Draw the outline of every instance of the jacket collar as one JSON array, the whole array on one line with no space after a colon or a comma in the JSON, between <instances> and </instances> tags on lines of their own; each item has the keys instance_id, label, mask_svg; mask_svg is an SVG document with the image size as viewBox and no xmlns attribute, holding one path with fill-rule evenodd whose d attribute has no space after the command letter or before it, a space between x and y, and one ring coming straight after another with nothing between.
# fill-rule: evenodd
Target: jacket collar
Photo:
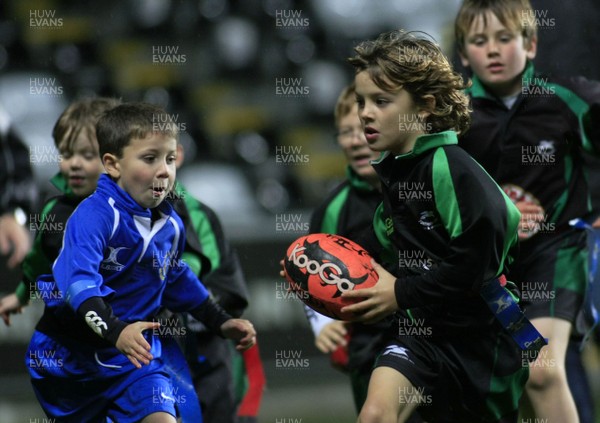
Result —
<instances>
[{"instance_id":1,"label":"jacket collar","mask_svg":"<svg viewBox=\"0 0 600 423\"><path fill-rule=\"evenodd\" d=\"M99 179L97 188L97 192L101 193L106 196L114 198L116 203L120 208L125 209L128 213L139 216L147 217L151 217L151 209L142 207L125 191L106 174L102 174ZM158 206L158 210L163 213L168 215L172 214L172 206L165 200Z\"/></svg>"},{"instance_id":2,"label":"jacket collar","mask_svg":"<svg viewBox=\"0 0 600 423\"><path fill-rule=\"evenodd\" d=\"M450 130L431 134L425 134L418 137L413 148L410 152L396 156L395 157L396 160L401 160L413 158L432 150L441 146L458 144L458 139L455 131ZM389 151L383 154L378 160L371 162L374 164L380 163L391 154Z\"/></svg>"},{"instance_id":3,"label":"jacket collar","mask_svg":"<svg viewBox=\"0 0 600 423\"><path fill-rule=\"evenodd\" d=\"M493 100L498 99L493 94L489 92L481 80L474 74L471 79L472 79L472 85L465 91L468 93L474 98L485 98ZM535 70L534 66L532 62L528 60L526 65L525 70L521 78L524 81L529 81L533 80L535 74Z\"/></svg>"},{"instance_id":4,"label":"jacket collar","mask_svg":"<svg viewBox=\"0 0 600 423\"><path fill-rule=\"evenodd\" d=\"M68 182L64 175L60 172L59 172L51 178L50 181L61 193L69 197L74 197L75 195L72 190L68 185Z\"/></svg>"},{"instance_id":5,"label":"jacket collar","mask_svg":"<svg viewBox=\"0 0 600 423\"><path fill-rule=\"evenodd\" d=\"M356 173L351 167L352 166L347 166L346 171L346 177L349 182L350 186L354 188L359 191L368 192L376 190L370 183Z\"/></svg>"}]
</instances>

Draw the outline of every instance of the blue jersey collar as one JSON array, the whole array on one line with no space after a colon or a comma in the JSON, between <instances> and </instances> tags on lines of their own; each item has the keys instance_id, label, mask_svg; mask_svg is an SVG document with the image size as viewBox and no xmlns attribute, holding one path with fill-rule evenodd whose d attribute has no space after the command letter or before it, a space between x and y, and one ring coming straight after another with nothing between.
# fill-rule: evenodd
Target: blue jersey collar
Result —
<instances>
[{"instance_id":1,"label":"blue jersey collar","mask_svg":"<svg viewBox=\"0 0 600 423\"><path fill-rule=\"evenodd\" d=\"M122 208L133 214L147 217L151 217L151 209L142 207L134 199L106 174L102 174L99 179L97 189L97 191L109 197L114 198L116 203ZM164 201L158 206L158 210L165 214L169 215L172 214L172 207L168 201Z\"/></svg>"}]
</instances>

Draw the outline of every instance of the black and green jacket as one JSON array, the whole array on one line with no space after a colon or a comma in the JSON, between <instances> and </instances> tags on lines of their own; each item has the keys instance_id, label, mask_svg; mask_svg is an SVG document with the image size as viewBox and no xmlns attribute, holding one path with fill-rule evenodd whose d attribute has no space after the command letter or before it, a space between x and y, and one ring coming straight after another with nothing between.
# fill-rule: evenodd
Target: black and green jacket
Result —
<instances>
[{"instance_id":1,"label":"black and green jacket","mask_svg":"<svg viewBox=\"0 0 600 423\"><path fill-rule=\"evenodd\" d=\"M583 78L557 79L536 74L533 66L530 62L524 71L522 90L513 106L509 110L501 100L492 95L477 77L473 77L473 83L468 92L471 98L473 111L471 128L459 139L459 145L477 160L495 180L515 201L524 196L537 200L545 210L547 223L553 223L558 228L566 227L570 219L586 216L591 210L588 181L584 171L582 151L596 153L600 151L600 83L589 81Z\"/></svg>"},{"instance_id":2,"label":"black and green jacket","mask_svg":"<svg viewBox=\"0 0 600 423\"><path fill-rule=\"evenodd\" d=\"M182 220L186 229L186 245L182 258L200 278L202 282L210 291L215 300L230 314L234 317L240 317L247 306L249 295L244 275L237 254L225 237L221 224L215 212L205 204L195 198L177 181L170 199L175 210Z\"/></svg>"},{"instance_id":3,"label":"black and green jacket","mask_svg":"<svg viewBox=\"0 0 600 423\"><path fill-rule=\"evenodd\" d=\"M51 179L52 184L63 194L48 200L43 207L41 213L29 221L30 230L37 231L32 248L25 258L21 266L23 277L16 290L17 297L22 305L27 304L31 298L37 298L38 294L34 285L39 275L52 273L52 265L59 253L62 246L62 240L67 220L84 197L76 196L68 187L65 178L59 173Z\"/></svg>"},{"instance_id":4,"label":"black and green jacket","mask_svg":"<svg viewBox=\"0 0 600 423\"><path fill-rule=\"evenodd\" d=\"M373 164L382 182L383 202L374 219L375 233L397 259L397 277L395 291L398 306L403 313L409 311L412 318L424 318L428 327L461 328L489 327L495 319L478 293L482 283L503 273L510 256L510 251L517 241L517 228L520 217L518 210L498 186L476 162L458 146L455 131L420 136L411 152L395 157L388 152Z\"/></svg>"}]
</instances>

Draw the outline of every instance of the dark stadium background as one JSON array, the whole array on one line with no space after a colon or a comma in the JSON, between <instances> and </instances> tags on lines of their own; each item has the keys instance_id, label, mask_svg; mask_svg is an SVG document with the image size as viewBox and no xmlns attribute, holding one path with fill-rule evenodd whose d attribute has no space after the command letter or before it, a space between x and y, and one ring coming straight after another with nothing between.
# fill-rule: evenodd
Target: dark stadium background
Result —
<instances>
[{"instance_id":1,"label":"dark stadium background","mask_svg":"<svg viewBox=\"0 0 600 423\"><path fill-rule=\"evenodd\" d=\"M125 100L143 100L162 104L181 124L187 157L179 176L192 192L219 212L226 231L239 252L252 293L252 302L247 315L256 325L268 382L259 422L354 422L350 390L345 376L330 367L327 358L318 354L299 303L286 296L278 275L278 262L289 243L306 229L311 210L343 176L344 161L333 140L333 106L340 89L351 80L351 69L344 62L358 41L397 27L425 31L434 36L453 59L452 22L460 0L99 0L0 0L0 103L38 159L33 167L40 187L40 202L53 192L47 181L58 168L51 154L51 126L67 104L78 97L95 94L121 97ZM541 29L537 67L544 71L561 74L578 74L600 80L600 60L597 54L600 5L597 0L566 1L533 0L534 7L545 10L554 23ZM40 421L44 417L34 399L24 363L24 352L42 305L37 301L7 329L0 323L0 423ZM585 353L596 397L600 391L598 350L590 347ZM0 293L12 291L20 275L0 268ZM296 367L277 367L276 356L302 358Z\"/></svg>"}]
</instances>

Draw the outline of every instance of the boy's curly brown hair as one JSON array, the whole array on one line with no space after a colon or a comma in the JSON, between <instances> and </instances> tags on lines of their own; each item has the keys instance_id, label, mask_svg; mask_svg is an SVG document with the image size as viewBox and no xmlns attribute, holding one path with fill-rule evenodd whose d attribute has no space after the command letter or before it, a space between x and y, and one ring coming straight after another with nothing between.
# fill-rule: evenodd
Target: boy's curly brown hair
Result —
<instances>
[{"instance_id":1,"label":"boy's curly brown hair","mask_svg":"<svg viewBox=\"0 0 600 423\"><path fill-rule=\"evenodd\" d=\"M356 55L348 59L358 73L366 70L375 84L383 90L393 93L403 89L409 92L416 105L431 113L425 122L428 133L435 133L453 129L458 134L466 132L470 124L469 100L463 91L466 87L461 75L455 71L436 43L424 33L396 30L380 34L377 39L362 42L354 48ZM432 110L427 99L431 95L436 101Z\"/></svg>"}]
</instances>

